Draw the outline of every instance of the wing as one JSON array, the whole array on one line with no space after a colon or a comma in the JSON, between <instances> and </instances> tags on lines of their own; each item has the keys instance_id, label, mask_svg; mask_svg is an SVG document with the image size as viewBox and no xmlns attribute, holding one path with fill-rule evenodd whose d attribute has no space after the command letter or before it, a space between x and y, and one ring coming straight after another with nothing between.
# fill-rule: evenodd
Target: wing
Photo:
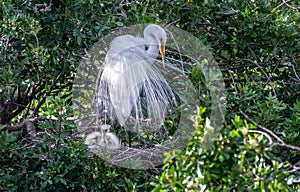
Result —
<instances>
[{"instance_id":1,"label":"wing","mask_svg":"<svg viewBox=\"0 0 300 192\"><path fill-rule=\"evenodd\" d=\"M130 35L126 35L115 38L112 42L109 49L103 66L99 73L98 78L99 79L97 87L97 104L100 115L105 111L110 119L114 120L116 116L121 125L124 125L127 118L129 117L131 109L130 99L125 95L128 95L128 90L126 87L133 82L131 82L125 79L124 83L124 76L129 75L131 76L130 72L134 64L141 60L144 60L143 54L144 48L143 49L144 44L143 39L137 38Z\"/></svg>"}]
</instances>

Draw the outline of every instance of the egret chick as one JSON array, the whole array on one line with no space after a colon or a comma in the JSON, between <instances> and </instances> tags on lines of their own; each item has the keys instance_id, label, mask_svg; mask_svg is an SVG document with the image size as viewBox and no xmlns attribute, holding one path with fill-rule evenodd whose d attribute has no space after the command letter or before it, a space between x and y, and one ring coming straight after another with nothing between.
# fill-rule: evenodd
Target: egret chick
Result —
<instances>
[{"instance_id":1,"label":"egret chick","mask_svg":"<svg viewBox=\"0 0 300 192\"><path fill-rule=\"evenodd\" d=\"M109 126L107 125L101 125L101 132L95 132L89 133L86 137L85 142L89 147L90 148L94 149L99 147L99 146L104 148L111 149L116 149L120 148L120 142L118 137L113 133L109 132Z\"/></svg>"}]
</instances>

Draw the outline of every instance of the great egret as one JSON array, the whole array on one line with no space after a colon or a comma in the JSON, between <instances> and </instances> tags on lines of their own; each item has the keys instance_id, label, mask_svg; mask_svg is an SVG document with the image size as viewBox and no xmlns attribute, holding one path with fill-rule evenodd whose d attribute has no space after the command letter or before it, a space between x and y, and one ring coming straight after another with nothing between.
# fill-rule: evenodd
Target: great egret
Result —
<instances>
[{"instance_id":1,"label":"great egret","mask_svg":"<svg viewBox=\"0 0 300 192\"><path fill-rule=\"evenodd\" d=\"M121 126L126 126L126 124L132 120L139 125L146 122L153 129L157 129L164 123L166 112L176 104L176 98L171 88L159 70L155 65L156 59L160 52L162 60L162 65L164 68L165 49L167 37L165 30L158 25L150 24L144 30L144 38L139 37L135 37L131 35L124 35L116 37L111 43L104 62L98 76L97 87L97 101L96 108L98 115L104 114L109 118L117 120Z\"/></svg>"}]
</instances>

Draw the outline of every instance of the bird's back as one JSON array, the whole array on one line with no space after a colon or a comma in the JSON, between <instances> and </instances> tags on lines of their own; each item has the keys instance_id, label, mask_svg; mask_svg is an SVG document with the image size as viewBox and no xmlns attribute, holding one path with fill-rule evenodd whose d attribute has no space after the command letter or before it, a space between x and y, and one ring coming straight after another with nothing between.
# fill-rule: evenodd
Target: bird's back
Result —
<instances>
[{"instance_id":1,"label":"bird's back","mask_svg":"<svg viewBox=\"0 0 300 192\"><path fill-rule=\"evenodd\" d=\"M124 35L122 36L116 37L111 43L107 55L107 59L111 59L117 57L121 55L132 58L133 57L137 57L144 56L145 54L145 44L144 39L132 36L133 35Z\"/></svg>"}]
</instances>

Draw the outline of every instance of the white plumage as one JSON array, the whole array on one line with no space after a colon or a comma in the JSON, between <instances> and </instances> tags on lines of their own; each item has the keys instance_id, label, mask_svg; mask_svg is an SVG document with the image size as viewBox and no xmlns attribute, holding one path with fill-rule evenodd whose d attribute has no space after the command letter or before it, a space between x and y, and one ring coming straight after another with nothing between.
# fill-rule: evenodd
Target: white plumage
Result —
<instances>
[{"instance_id":1,"label":"white plumage","mask_svg":"<svg viewBox=\"0 0 300 192\"><path fill-rule=\"evenodd\" d=\"M131 35L125 35L117 37L111 42L110 47L107 53L104 64L99 73L99 77L97 87L97 113L102 114L104 110L111 120L116 119L120 125L125 126L129 118L135 120L136 124L139 124L147 118L154 129L158 128L163 124L167 110L176 103L174 93L163 76L155 65L156 59L160 51L162 58L162 63L164 66L165 47L167 38L164 29L157 25L151 24L144 29L144 38L135 37Z\"/></svg>"}]
</instances>

